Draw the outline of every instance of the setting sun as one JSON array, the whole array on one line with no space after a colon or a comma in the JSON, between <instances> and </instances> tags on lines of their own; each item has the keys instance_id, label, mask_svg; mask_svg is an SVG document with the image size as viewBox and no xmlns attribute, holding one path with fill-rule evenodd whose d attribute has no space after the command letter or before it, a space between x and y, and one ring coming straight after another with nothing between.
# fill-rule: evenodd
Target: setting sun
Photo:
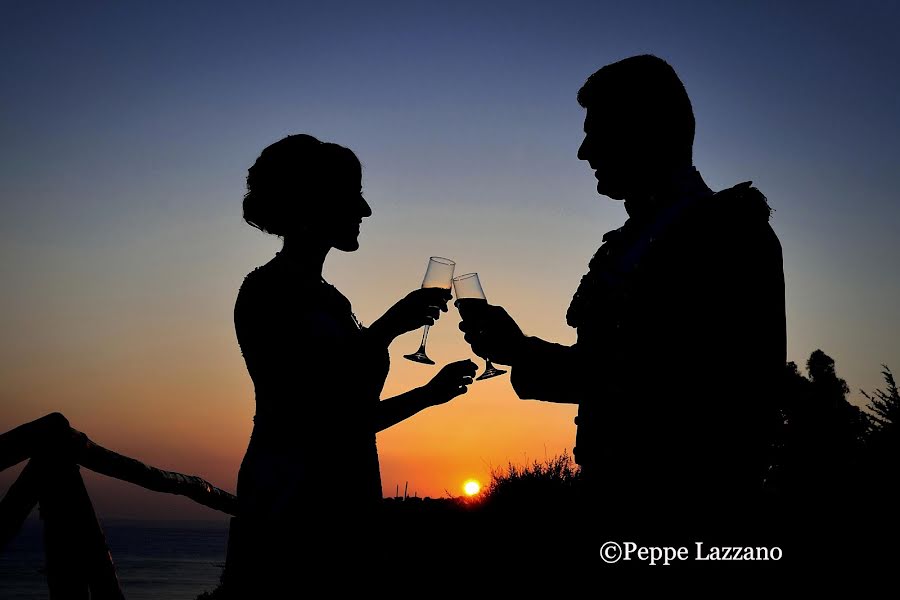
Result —
<instances>
[{"instance_id":1,"label":"setting sun","mask_svg":"<svg viewBox=\"0 0 900 600\"><path fill-rule=\"evenodd\" d=\"M463 489L466 495L473 496L479 493L481 487L478 481L474 480L467 480L463 485Z\"/></svg>"}]
</instances>

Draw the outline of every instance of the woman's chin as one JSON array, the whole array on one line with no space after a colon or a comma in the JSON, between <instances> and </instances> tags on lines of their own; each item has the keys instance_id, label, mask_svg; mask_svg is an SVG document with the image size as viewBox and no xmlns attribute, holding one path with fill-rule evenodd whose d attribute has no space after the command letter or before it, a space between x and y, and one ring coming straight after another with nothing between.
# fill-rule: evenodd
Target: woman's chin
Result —
<instances>
[{"instance_id":1,"label":"woman's chin","mask_svg":"<svg viewBox=\"0 0 900 600\"><path fill-rule=\"evenodd\" d=\"M359 242L357 238L341 240L334 243L333 247L338 250L346 252L352 252L358 250L360 246Z\"/></svg>"}]
</instances>

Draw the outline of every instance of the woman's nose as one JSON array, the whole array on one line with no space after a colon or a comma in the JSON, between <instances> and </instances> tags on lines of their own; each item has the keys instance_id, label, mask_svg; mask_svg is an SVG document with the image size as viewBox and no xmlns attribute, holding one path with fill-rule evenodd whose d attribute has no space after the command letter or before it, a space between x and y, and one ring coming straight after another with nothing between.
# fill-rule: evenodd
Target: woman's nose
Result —
<instances>
[{"instance_id":1,"label":"woman's nose","mask_svg":"<svg viewBox=\"0 0 900 600\"><path fill-rule=\"evenodd\" d=\"M361 214L363 218L370 217L372 214L372 210L370 206L363 196L360 196L361 208Z\"/></svg>"}]
</instances>

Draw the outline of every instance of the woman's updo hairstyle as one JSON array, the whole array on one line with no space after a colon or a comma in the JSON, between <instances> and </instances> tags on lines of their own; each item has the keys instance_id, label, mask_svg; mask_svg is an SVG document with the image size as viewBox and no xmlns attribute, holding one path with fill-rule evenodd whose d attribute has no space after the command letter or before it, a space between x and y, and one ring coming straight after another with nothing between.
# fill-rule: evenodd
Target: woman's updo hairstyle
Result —
<instances>
[{"instance_id":1,"label":"woman's updo hairstyle","mask_svg":"<svg viewBox=\"0 0 900 600\"><path fill-rule=\"evenodd\" d=\"M323 207L323 203L328 201L327 191L334 187L339 178L346 178L354 174L358 176L361 169L359 160L351 150L336 144L322 142L311 135L297 134L288 136L265 148L247 173L247 191L243 200L243 218L248 224L272 235L283 236L292 231L297 231L302 222L314 217Z\"/></svg>"}]
</instances>

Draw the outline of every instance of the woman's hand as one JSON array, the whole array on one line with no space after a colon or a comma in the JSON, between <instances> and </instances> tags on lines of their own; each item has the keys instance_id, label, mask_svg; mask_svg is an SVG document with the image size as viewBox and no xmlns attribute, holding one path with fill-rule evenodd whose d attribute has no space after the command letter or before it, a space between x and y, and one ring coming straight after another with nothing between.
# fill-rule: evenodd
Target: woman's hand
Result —
<instances>
[{"instance_id":1,"label":"woman's hand","mask_svg":"<svg viewBox=\"0 0 900 600\"><path fill-rule=\"evenodd\" d=\"M470 359L447 364L428 384L395 397L384 400L377 404L375 423L376 431L381 431L405 420L422 410L432 406L443 404L460 395L466 393L467 386L471 384L477 369L475 364Z\"/></svg>"},{"instance_id":2,"label":"woman's hand","mask_svg":"<svg viewBox=\"0 0 900 600\"><path fill-rule=\"evenodd\" d=\"M467 386L471 384L478 368L473 361L467 359L447 364L429 383L423 387L426 397L431 405L443 404L454 398L467 392Z\"/></svg>"},{"instance_id":3,"label":"woman's hand","mask_svg":"<svg viewBox=\"0 0 900 600\"><path fill-rule=\"evenodd\" d=\"M439 317L441 312L448 312L447 304L451 297L451 291L439 288L421 288L411 292L395 304L380 318L369 327L370 331L388 345L398 336L404 333L415 330L426 325L432 325Z\"/></svg>"}]
</instances>

